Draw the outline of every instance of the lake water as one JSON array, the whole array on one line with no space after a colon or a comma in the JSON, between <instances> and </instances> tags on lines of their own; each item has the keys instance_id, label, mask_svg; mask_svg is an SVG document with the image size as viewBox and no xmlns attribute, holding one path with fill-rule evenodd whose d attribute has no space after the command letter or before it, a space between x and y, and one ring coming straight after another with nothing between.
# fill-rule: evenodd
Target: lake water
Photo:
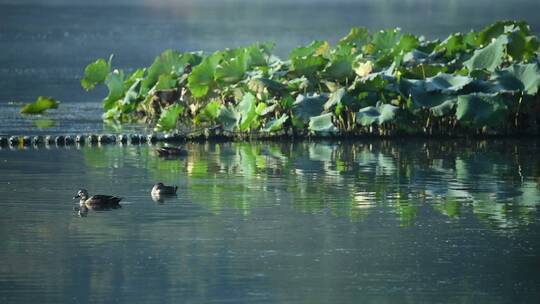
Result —
<instances>
[{"instance_id":1,"label":"lake water","mask_svg":"<svg viewBox=\"0 0 540 304\"><path fill-rule=\"evenodd\" d=\"M0 303L427 303L538 303L540 299L540 157L540 141L431 141L390 141L187 144L188 157L165 161L155 155L151 146L118 146L13 150L0 150L0 210ZM91 193L113 194L123 197L122 208L108 211L90 211L81 217L74 208L78 205L71 198L81 186ZM156 181L179 185L178 196L154 203L149 192Z\"/></svg>"},{"instance_id":2,"label":"lake water","mask_svg":"<svg viewBox=\"0 0 540 304\"><path fill-rule=\"evenodd\" d=\"M467 303L540 303L540 143L536 141L391 141L188 144L188 157L175 160L159 160L151 146L126 146L0 149L0 303ZM494 1L380 0L295 0L201 0L87 0L0 0L0 134L65 134L118 131L117 127L102 124L100 101L107 93L104 87L85 93L78 84L85 64L113 53L115 66L128 70L149 65L155 56L169 47L183 51L208 51L251 44L256 41L276 41L276 54L285 57L289 50L318 38L335 42L354 26L364 26L373 31L398 26L407 32L442 38L452 32L479 29L499 19L522 19L528 21L536 33L540 33L539 0ZM82 186L93 192L123 196L121 209L78 214L72 198ZM39 95L52 96L63 102L58 110L34 118L19 115L21 103L32 101ZM152 184L159 181L180 186L178 196L154 203L149 193Z\"/></svg>"}]
</instances>

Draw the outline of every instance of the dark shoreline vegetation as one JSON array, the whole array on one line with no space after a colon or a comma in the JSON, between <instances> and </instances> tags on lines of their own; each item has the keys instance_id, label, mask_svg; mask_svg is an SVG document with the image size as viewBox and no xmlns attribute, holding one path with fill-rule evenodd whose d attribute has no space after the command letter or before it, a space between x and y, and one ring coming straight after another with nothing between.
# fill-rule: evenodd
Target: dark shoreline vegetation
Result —
<instances>
[{"instance_id":1,"label":"dark shoreline vegetation","mask_svg":"<svg viewBox=\"0 0 540 304\"><path fill-rule=\"evenodd\" d=\"M208 54L167 50L155 59L150 67L138 69L129 74L112 67L112 60L99 59L86 67L81 84L87 91L104 82L110 92L103 101L104 121L112 123L141 123L153 127L155 131L173 133L185 138L187 133L204 137L264 138L278 136L326 136L335 137L415 135L426 136L447 136L534 135L540 133L540 70L539 63L540 43L526 22L502 21L493 24L478 32L454 33L444 40L429 40L393 29L370 34L365 28L354 28L334 46L325 41L315 41L306 46L293 49L285 61L271 54L272 43L257 43L245 48L228 49Z\"/></svg>"}]
</instances>

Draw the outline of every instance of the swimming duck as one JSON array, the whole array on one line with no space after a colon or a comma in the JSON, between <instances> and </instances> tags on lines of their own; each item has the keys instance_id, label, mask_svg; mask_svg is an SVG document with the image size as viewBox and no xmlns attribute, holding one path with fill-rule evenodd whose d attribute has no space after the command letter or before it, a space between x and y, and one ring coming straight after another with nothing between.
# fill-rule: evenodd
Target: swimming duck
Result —
<instances>
[{"instance_id":1,"label":"swimming duck","mask_svg":"<svg viewBox=\"0 0 540 304\"><path fill-rule=\"evenodd\" d=\"M178 186L167 186L160 182L156 184L155 184L152 189L151 192L152 196L159 195L175 195L178 188Z\"/></svg>"},{"instance_id":2,"label":"swimming duck","mask_svg":"<svg viewBox=\"0 0 540 304\"><path fill-rule=\"evenodd\" d=\"M89 196L87 190L81 188L77 193L77 195L73 197L73 199L80 198L80 206L88 207L94 209L97 207L107 208L111 208L120 207L119 203L122 198L108 195L97 195Z\"/></svg>"},{"instance_id":3,"label":"swimming duck","mask_svg":"<svg viewBox=\"0 0 540 304\"><path fill-rule=\"evenodd\" d=\"M184 149L177 147L159 147L161 148L157 148L156 151L157 152L159 156L166 157L185 156L187 155L187 151Z\"/></svg>"}]
</instances>

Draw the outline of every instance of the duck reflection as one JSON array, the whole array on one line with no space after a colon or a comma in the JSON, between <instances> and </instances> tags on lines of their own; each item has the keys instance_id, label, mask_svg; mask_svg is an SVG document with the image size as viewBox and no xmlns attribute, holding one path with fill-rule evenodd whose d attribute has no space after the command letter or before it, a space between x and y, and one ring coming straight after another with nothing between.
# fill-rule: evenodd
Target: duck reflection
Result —
<instances>
[{"instance_id":1,"label":"duck reflection","mask_svg":"<svg viewBox=\"0 0 540 304\"><path fill-rule=\"evenodd\" d=\"M181 157L187 156L187 152L188 151L183 148L179 147L164 146L162 147L156 148L155 151L161 158L168 159L173 159Z\"/></svg>"},{"instance_id":2,"label":"duck reflection","mask_svg":"<svg viewBox=\"0 0 540 304\"><path fill-rule=\"evenodd\" d=\"M166 201L171 200L176 198L178 196L175 194L165 194L151 193L151 197L154 202L160 204L164 204Z\"/></svg>"},{"instance_id":3,"label":"duck reflection","mask_svg":"<svg viewBox=\"0 0 540 304\"><path fill-rule=\"evenodd\" d=\"M96 206L78 205L80 206L75 206L73 209L75 215L77 215L81 217L86 217L88 214L90 210L95 211L108 211L121 208L122 207L121 205L111 206L103 207L105 206Z\"/></svg>"}]
</instances>

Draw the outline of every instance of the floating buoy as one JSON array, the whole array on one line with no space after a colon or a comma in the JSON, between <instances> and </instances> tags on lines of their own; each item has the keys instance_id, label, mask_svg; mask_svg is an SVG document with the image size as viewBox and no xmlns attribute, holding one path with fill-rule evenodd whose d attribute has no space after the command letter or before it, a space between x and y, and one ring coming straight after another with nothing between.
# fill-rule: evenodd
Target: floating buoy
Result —
<instances>
[{"instance_id":1,"label":"floating buoy","mask_svg":"<svg viewBox=\"0 0 540 304\"><path fill-rule=\"evenodd\" d=\"M131 144L139 144L140 142L140 137L136 134L131 134L130 136L129 134L129 139Z\"/></svg>"},{"instance_id":2,"label":"floating buoy","mask_svg":"<svg viewBox=\"0 0 540 304\"><path fill-rule=\"evenodd\" d=\"M44 137L42 136L34 136L32 139L32 144L35 145L39 145L44 143Z\"/></svg>"},{"instance_id":3,"label":"floating buoy","mask_svg":"<svg viewBox=\"0 0 540 304\"><path fill-rule=\"evenodd\" d=\"M84 144L85 140L85 139L84 135L77 135L75 138L75 142L77 143Z\"/></svg>"},{"instance_id":4,"label":"floating buoy","mask_svg":"<svg viewBox=\"0 0 540 304\"><path fill-rule=\"evenodd\" d=\"M97 140L98 143L103 144L107 144L111 142L111 140L109 136L104 134L100 134L102 135L98 135Z\"/></svg>"},{"instance_id":5,"label":"floating buoy","mask_svg":"<svg viewBox=\"0 0 540 304\"><path fill-rule=\"evenodd\" d=\"M22 145L27 146L29 146L31 143L31 138L28 136L23 136L21 140L20 138L20 142L22 142Z\"/></svg>"},{"instance_id":6,"label":"floating buoy","mask_svg":"<svg viewBox=\"0 0 540 304\"><path fill-rule=\"evenodd\" d=\"M151 144L155 143L157 141L157 137L153 134L149 134L147 137L147 142Z\"/></svg>"},{"instance_id":7,"label":"floating buoy","mask_svg":"<svg viewBox=\"0 0 540 304\"><path fill-rule=\"evenodd\" d=\"M11 136L9 139L9 145L12 146L18 146L19 142L19 138L16 136Z\"/></svg>"},{"instance_id":8,"label":"floating buoy","mask_svg":"<svg viewBox=\"0 0 540 304\"><path fill-rule=\"evenodd\" d=\"M118 140L118 141L123 144L127 143L128 139L128 137L126 135L123 134L119 135Z\"/></svg>"},{"instance_id":9,"label":"floating buoy","mask_svg":"<svg viewBox=\"0 0 540 304\"><path fill-rule=\"evenodd\" d=\"M44 140L45 142L45 144L51 145L55 143L55 138L53 136L47 135Z\"/></svg>"},{"instance_id":10,"label":"floating buoy","mask_svg":"<svg viewBox=\"0 0 540 304\"><path fill-rule=\"evenodd\" d=\"M65 139L65 144L68 145L73 145L75 142L74 138L71 136L66 136Z\"/></svg>"},{"instance_id":11,"label":"floating buoy","mask_svg":"<svg viewBox=\"0 0 540 304\"><path fill-rule=\"evenodd\" d=\"M65 137L63 136L56 136L54 139L55 144L58 145L64 145L65 143Z\"/></svg>"},{"instance_id":12,"label":"floating buoy","mask_svg":"<svg viewBox=\"0 0 540 304\"><path fill-rule=\"evenodd\" d=\"M89 144L94 144L98 143L98 136L92 134L87 137L87 140Z\"/></svg>"}]
</instances>

